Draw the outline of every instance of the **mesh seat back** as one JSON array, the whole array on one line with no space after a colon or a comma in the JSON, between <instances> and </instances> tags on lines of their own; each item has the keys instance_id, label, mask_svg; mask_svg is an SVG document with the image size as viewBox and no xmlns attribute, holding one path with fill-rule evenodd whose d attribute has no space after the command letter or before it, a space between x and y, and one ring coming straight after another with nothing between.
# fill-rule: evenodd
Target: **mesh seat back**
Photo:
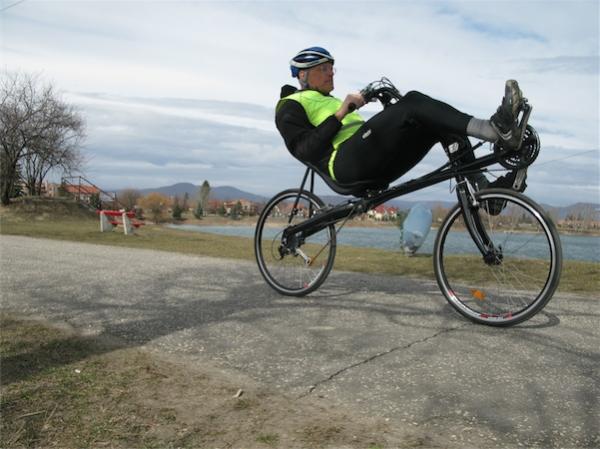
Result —
<instances>
[{"instance_id":1,"label":"mesh seat back","mask_svg":"<svg viewBox=\"0 0 600 449\"><path fill-rule=\"evenodd\" d=\"M311 163L304 162L302 163L311 169L320 176L327 185L330 188L335 192L341 195L347 196L349 195L357 197L363 197L370 191L387 189L390 183L380 180L367 180L351 183L342 184L333 180L326 174L321 171Z\"/></svg>"}]
</instances>

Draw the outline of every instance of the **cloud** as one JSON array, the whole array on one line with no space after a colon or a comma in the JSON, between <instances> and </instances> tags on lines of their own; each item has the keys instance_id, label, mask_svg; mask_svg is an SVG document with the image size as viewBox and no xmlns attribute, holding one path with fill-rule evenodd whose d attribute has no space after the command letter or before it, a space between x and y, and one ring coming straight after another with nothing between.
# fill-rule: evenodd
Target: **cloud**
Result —
<instances>
[{"instance_id":1,"label":"cloud","mask_svg":"<svg viewBox=\"0 0 600 449\"><path fill-rule=\"evenodd\" d=\"M105 186L114 189L134 186L145 188L185 181L199 184L206 178L214 185L230 185L268 196L281 189L298 186L304 168L288 154L272 122L273 111L262 106L242 103L181 99L147 98L143 99L112 96L78 94L72 98L85 106L89 136L86 151L94 155L89 172ZM590 187L598 184L598 151L584 148L558 146L544 145L534 169L530 170L528 182L532 193L543 201L552 204L567 204L569 195L572 200L594 201L599 191ZM397 182L403 182L425 174L444 164L448 159L439 145L434 147L421 163ZM452 199L451 182L446 182L409 196L416 199ZM550 132L539 130L547 140L562 143L575 142L570 132L550 128ZM247 122L247 115L260 118L270 130L263 130ZM502 174L496 166L488 177L493 178ZM485 145L477 153L482 156L491 150ZM321 185L319 191L324 193L328 190Z\"/></svg>"},{"instance_id":2,"label":"cloud","mask_svg":"<svg viewBox=\"0 0 600 449\"><path fill-rule=\"evenodd\" d=\"M140 188L156 186L157 179L197 182L217 176L231 184L257 187L256 180L235 178L241 176L248 178L253 173L264 174L256 178L267 184L271 177L266 173L295 164L282 144L273 122L273 111L260 106L240 103L178 99L143 99L112 96L78 94L70 96L71 100L84 109L88 128L88 140L85 151L93 156L87 170L100 180L104 180L109 188L119 188L137 183ZM120 175L121 182L116 182Z\"/></svg>"},{"instance_id":3,"label":"cloud","mask_svg":"<svg viewBox=\"0 0 600 449\"><path fill-rule=\"evenodd\" d=\"M529 70L533 72L549 72L570 73L592 75L598 75L600 71L600 57L596 55L592 56L560 56L545 58L534 58L523 61L515 61L522 65L524 70Z\"/></svg>"},{"instance_id":4,"label":"cloud","mask_svg":"<svg viewBox=\"0 0 600 449\"><path fill-rule=\"evenodd\" d=\"M498 20L497 15L491 20L485 20L487 17L474 16L472 11L465 12L448 5L439 6L438 10L440 15L449 17L457 21L459 26L471 33L495 40L508 40L531 41L542 43L546 43L547 39L539 33L530 31L520 24L515 22L513 17L505 17L509 20ZM506 7L512 9L507 4Z\"/></svg>"},{"instance_id":5,"label":"cloud","mask_svg":"<svg viewBox=\"0 0 600 449\"><path fill-rule=\"evenodd\" d=\"M282 83L292 83L287 62L296 51L311 45L324 45L334 53L337 69L335 94L341 97L384 75L390 77L401 91L419 90L480 118L489 118L501 101L505 79L517 78L534 107L531 123L538 129L542 142L540 163L594 149L589 155L531 170L529 184L535 198L549 203L572 194L572 200L597 200L597 191L583 187L597 185L598 150L599 97L598 78L599 31L597 2L431 2L208 2L138 1L118 2L53 0L21 3L2 13L1 47L3 68L42 72L85 115L89 135L84 149L89 160L87 173L105 187L135 186L148 187L182 181L200 183L206 178L214 185L230 184L265 195L296 185L304 168L288 154L273 124L273 112ZM415 177L445 162L443 153L438 147L405 178ZM415 195L448 197L448 186L440 184ZM555 190L556 179L565 179L564 170L569 169L569 181L579 188ZM367 118L380 109L371 104L364 113Z\"/></svg>"}]
</instances>

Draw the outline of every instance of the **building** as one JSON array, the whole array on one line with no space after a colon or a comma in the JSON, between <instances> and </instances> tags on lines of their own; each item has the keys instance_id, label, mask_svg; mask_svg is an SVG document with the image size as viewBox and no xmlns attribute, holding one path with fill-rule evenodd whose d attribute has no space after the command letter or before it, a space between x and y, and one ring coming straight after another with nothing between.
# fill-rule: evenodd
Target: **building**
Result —
<instances>
[{"instance_id":1,"label":"building","mask_svg":"<svg viewBox=\"0 0 600 449\"><path fill-rule=\"evenodd\" d=\"M368 211L367 214L368 217L377 221L383 221L396 220L398 213L398 209L394 207L387 207L384 205L380 205Z\"/></svg>"},{"instance_id":2,"label":"building","mask_svg":"<svg viewBox=\"0 0 600 449\"><path fill-rule=\"evenodd\" d=\"M244 215L256 215L258 210L258 205L254 202L242 199L235 200L225 201L224 200L223 205L227 213L230 214L232 209L236 206L237 202L241 204L242 211Z\"/></svg>"},{"instance_id":3,"label":"building","mask_svg":"<svg viewBox=\"0 0 600 449\"><path fill-rule=\"evenodd\" d=\"M65 185L61 187L66 193L72 195L76 200L84 202L90 203L92 195L99 195L101 190L96 187L83 185Z\"/></svg>"}]
</instances>

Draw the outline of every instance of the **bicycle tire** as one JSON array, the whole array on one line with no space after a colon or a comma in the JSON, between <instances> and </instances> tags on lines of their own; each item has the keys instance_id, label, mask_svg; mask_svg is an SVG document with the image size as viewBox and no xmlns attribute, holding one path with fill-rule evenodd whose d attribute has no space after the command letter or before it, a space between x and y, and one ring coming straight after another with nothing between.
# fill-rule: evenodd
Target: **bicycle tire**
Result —
<instances>
[{"instance_id":1,"label":"bicycle tire","mask_svg":"<svg viewBox=\"0 0 600 449\"><path fill-rule=\"evenodd\" d=\"M287 227L300 221L293 221L297 217L302 220L302 215L318 213L325 205L319 197L308 191L296 189L290 189L281 192L274 196L265 206L257 222L254 239L254 251L259 270L268 285L283 295L294 296L304 296L320 287L328 276L333 266L337 247L335 225L329 225L314 235L309 237L299 245L294 251L284 254L280 253L282 231ZM295 210L289 206L295 203L296 199L300 200ZM287 211L289 207L288 212L282 215L281 211Z\"/></svg>"},{"instance_id":2,"label":"bicycle tire","mask_svg":"<svg viewBox=\"0 0 600 449\"><path fill-rule=\"evenodd\" d=\"M500 256L486 261L465 228L462 207L458 203L448 214L440 226L434 246L434 271L438 285L449 304L462 315L477 323L494 326L511 326L529 319L542 310L551 298L559 285L562 266L562 251L560 239L554 223L541 207L525 195L506 189L487 189L474 194L479 206L465 212L474 214L494 245L499 251ZM503 210L496 216L488 212L499 207Z\"/></svg>"}]
</instances>

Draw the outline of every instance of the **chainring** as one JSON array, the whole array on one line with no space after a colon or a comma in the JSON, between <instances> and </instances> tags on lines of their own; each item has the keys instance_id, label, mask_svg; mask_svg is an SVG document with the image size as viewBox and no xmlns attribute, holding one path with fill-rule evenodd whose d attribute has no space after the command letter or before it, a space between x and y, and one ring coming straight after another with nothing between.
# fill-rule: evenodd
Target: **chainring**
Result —
<instances>
[{"instance_id":1,"label":"chainring","mask_svg":"<svg viewBox=\"0 0 600 449\"><path fill-rule=\"evenodd\" d=\"M538 133L532 126L527 125L524 133L522 145L518 151L507 151L500 145L494 143L493 151L497 158L499 163L505 168L509 170L516 170L527 167L533 163L538 156L541 147Z\"/></svg>"}]
</instances>

